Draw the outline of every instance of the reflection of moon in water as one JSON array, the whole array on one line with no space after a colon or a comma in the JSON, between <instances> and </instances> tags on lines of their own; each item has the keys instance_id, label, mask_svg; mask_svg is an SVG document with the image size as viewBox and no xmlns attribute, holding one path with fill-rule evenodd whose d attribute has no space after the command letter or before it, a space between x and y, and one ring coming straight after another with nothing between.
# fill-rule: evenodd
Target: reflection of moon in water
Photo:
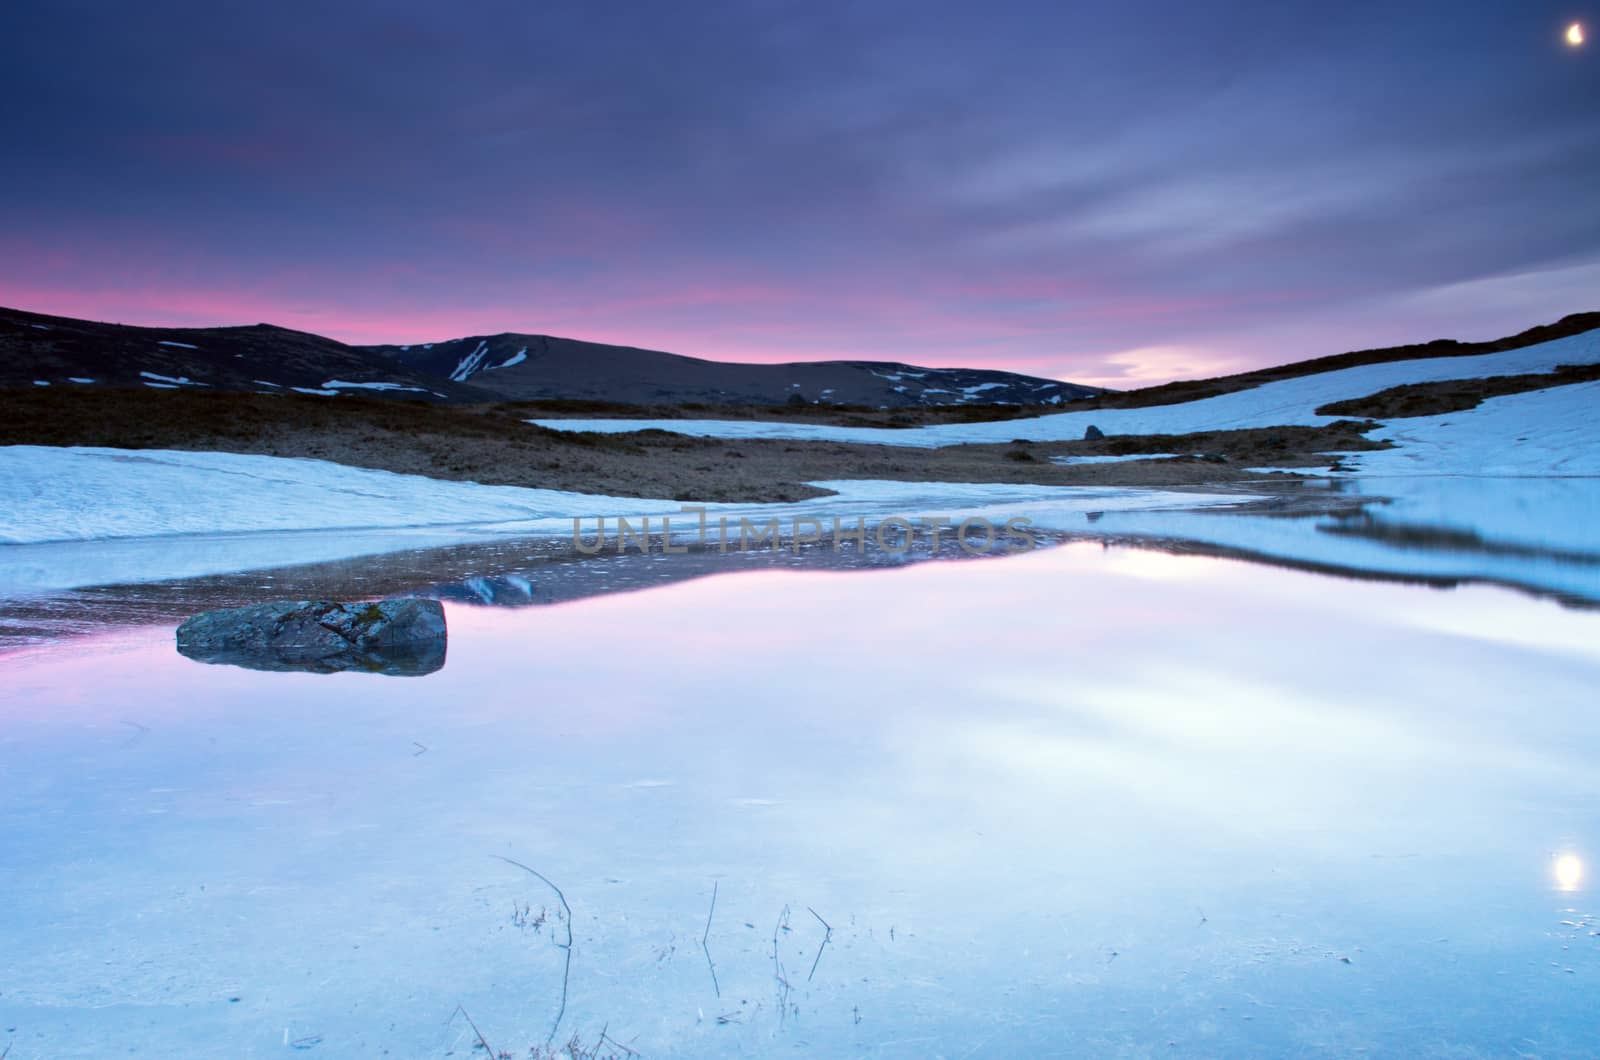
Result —
<instances>
[{"instance_id":1,"label":"reflection of moon in water","mask_svg":"<svg viewBox=\"0 0 1600 1060\"><path fill-rule=\"evenodd\" d=\"M1581 882L1583 877L1583 864L1577 856L1570 854L1566 854L1558 857L1555 862L1554 869L1556 881L1560 889L1566 891L1575 890Z\"/></svg>"}]
</instances>

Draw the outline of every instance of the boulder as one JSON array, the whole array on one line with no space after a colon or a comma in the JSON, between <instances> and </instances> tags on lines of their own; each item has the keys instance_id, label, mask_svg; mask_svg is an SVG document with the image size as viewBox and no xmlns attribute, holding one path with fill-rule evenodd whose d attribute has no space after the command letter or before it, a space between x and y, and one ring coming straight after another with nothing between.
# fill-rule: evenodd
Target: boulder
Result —
<instances>
[{"instance_id":1,"label":"boulder","mask_svg":"<svg viewBox=\"0 0 1600 1060\"><path fill-rule=\"evenodd\" d=\"M1104 433L1095 425L1089 425L1086 429L1084 435L1084 440L1093 441L1100 440L1105 437Z\"/></svg>"},{"instance_id":2,"label":"boulder","mask_svg":"<svg viewBox=\"0 0 1600 1060\"><path fill-rule=\"evenodd\" d=\"M178 652L199 662L228 664L263 670L329 673L350 670L413 676L434 672L444 665L447 632L443 610L438 601L408 598L351 604L322 601L286 601L204 612L188 619L176 630Z\"/></svg>"}]
</instances>

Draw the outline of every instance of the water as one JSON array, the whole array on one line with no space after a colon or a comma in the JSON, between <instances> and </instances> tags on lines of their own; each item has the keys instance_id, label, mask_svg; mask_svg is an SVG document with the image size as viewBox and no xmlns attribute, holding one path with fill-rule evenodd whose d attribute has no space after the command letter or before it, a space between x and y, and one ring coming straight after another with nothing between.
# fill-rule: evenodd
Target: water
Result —
<instances>
[{"instance_id":1,"label":"water","mask_svg":"<svg viewBox=\"0 0 1600 1060\"><path fill-rule=\"evenodd\" d=\"M6 961L0 969L0 1031L13 1056L483 1056L463 1010L497 1052L614 1038L649 1057L728 1055L935 1057L1253 1055L1592 1056L1600 1042L1591 1000L1600 971L1593 879L1600 835L1594 688L1600 687L1600 614L1488 586L1441 590L1339 579L1243 562L1081 544L1002 559L860 571L756 570L514 610L446 603L452 634L445 668L422 678L262 673L194 663L173 652L170 624L100 630L0 657L0 851Z\"/></svg>"}]
</instances>

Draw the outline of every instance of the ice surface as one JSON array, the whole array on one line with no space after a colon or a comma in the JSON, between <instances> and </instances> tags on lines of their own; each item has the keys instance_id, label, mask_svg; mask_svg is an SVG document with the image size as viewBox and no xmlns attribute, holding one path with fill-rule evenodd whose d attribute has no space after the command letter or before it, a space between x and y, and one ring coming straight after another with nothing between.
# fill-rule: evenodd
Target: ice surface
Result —
<instances>
[{"instance_id":1,"label":"ice surface","mask_svg":"<svg viewBox=\"0 0 1600 1060\"><path fill-rule=\"evenodd\" d=\"M26 1060L116 1055L250 1058L480 1055L461 1006L498 1051L613 1035L647 1057L1450 1056L1591 1056L1598 920L1594 690L1600 683L1600 617L1484 588L1446 594L1090 545L1015 558L851 575L761 573L517 612L450 607L447 666L426 679L268 674L199 665L175 655L167 627L1 658L0 904L8 921L0 981L0 1048ZM572 911L570 952L554 892L498 855L533 867L560 887ZM1588 863L1591 876L1563 891L1551 869L1558 854Z\"/></svg>"}]
</instances>

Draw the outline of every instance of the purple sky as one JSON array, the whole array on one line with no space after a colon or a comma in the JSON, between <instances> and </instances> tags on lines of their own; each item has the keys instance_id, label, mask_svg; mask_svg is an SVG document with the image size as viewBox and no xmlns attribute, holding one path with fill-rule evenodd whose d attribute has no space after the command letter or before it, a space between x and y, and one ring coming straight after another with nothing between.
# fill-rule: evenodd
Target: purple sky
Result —
<instances>
[{"instance_id":1,"label":"purple sky","mask_svg":"<svg viewBox=\"0 0 1600 1060\"><path fill-rule=\"evenodd\" d=\"M1488 338L1600 305L1600 70L1593 46L1567 48L1562 31L1597 1L1243 2L784 2L371 4L166 2L150 5L14 0L1 6L0 304L134 324L280 323L359 342L416 342L505 330L553 333L727 359L877 358L997 367L1120 387L1429 337Z\"/></svg>"}]
</instances>

